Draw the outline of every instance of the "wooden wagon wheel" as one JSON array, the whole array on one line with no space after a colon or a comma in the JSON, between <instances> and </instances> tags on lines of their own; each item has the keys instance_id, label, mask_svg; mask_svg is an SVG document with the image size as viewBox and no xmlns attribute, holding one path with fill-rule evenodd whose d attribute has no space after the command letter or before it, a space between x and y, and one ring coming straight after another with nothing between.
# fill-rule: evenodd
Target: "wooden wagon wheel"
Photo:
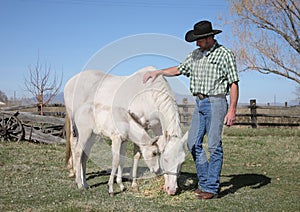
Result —
<instances>
[{"instance_id":1,"label":"wooden wagon wheel","mask_svg":"<svg viewBox=\"0 0 300 212\"><path fill-rule=\"evenodd\" d=\"M18 112L14 114L13 115L5 113L0 114L0 137L1 141L17 141L17 142L24 138L24 130L23 126L21 122L17 117L17 116L19 113Z\"/></svg>"}]
</instances>

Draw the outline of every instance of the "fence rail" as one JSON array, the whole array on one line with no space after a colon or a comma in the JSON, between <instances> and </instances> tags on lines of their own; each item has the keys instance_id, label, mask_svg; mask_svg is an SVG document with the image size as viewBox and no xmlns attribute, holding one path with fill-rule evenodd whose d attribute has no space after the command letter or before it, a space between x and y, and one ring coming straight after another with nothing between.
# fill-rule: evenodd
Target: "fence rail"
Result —
<instances>
[{"instance_id":1,"label":"fence rail","mask_svg":"<svg viewBox=\"0 0 300 212\"><path fill-rule=\"evenodd\" d=\"M236 121L234 125L239 126L251 126L252 128L263 127L300 127L300 106L294 106L290 107L286 106L258 106L255 99L250 100L250 104L242 107L238 107L236 117ZM195 105L187 104L180 104L178 105L180 113L180 120L183 125L188 125L191 123L192 113Z\"/></svg>"},{"instance_id":2,"label":"fence rail","mask_svg":"<svg viewBox=\"0 0 300 212\"><path fill-rule=\"evenodd\" d=\"M287 106L287 104L284 106L260 106L256 104L256 100L252 99L248 105L238 107L236 117L236 121L234 125L239 126L249 126L253 128L262 127L300 127L300 105L294 106ZM193 112L195 105L189 103L185 99L182 104L178 104L181 124L185 126L189 126L191 122ZM64 118L65 114L64 106L56 107L57 109L54 110L44 111L44 116L53 116L57 117ZM9 111L13 110L24 111L29 108L33 108L32 104L31 106L18 106L3 108L0 109L3 111ZM38 112L33 112L34 114Z\"/></svg>"}]
</instances>

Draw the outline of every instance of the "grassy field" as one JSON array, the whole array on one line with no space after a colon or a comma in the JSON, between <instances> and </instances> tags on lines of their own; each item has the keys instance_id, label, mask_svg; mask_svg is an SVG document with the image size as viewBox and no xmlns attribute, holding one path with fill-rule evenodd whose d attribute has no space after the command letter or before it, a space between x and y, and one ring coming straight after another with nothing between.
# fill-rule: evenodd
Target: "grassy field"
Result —
<instances>
[{"instance_id":1,"label":"grassy field","mask_svg":"<svg viewBox=\"0 0 300 212\"><path fill-rule=\"evenodd\" d=\"M168 196L160 190L164 180L160 177L139 180L140 188L138 192L129 190L117 194L113 197L109 197L107 187L108 175L100 170L92 161L88 161L88 181L92 188L88 190L78 190L73 179L68 179L68 173L64 167L65 147L61 145L47 145L24 142L16 143L0 142L0 177L1 181L0 194L0 211L265 211L300 211L300 147L300 130L271 128L259 129L237 128L226 128L223 139L225 156L221 178L221 188L219 198L206 201L200 201L196 199L193 193L196 182L195 168L191 156L187 155L179 180L180 192L175 196ZM126 187L130 188L130 181L126 181Z\"/></svg>"}]
</instances>

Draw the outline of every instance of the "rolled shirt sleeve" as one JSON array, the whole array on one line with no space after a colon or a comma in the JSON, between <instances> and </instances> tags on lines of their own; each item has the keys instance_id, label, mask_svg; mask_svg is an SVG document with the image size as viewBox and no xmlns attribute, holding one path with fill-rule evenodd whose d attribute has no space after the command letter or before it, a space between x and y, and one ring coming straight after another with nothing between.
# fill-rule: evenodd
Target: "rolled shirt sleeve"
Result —
<instances>
[{"instance_id":1,"label":"rolled shirt sleeve","mask_svg":"<svg viewBox=\"0 0 300 212\"><path fill-rule=\"evenodd\" d=\"M226 67L225 67L228 71L227 76L229 85L233 83L234 82L238 82L239 80L237 69L236 63L236 59L234 53L231 51L229 51L227 55L227 57L228 58L224 59L228 61L225 61Z\"/></svg>"},{"instance_id":2,"label":"rolled shirt sleeve","mask_svg":"<svg viewBox=\"0 0 300 212\"><path fill-rule=\"evenodd\" d=\"M191 70L192 58L192 53L190 53L185 60L181 63L180 63L178 67L177 67L181 74L186 75L184 76L190 77Z\"/></svg>"}]
</instances>

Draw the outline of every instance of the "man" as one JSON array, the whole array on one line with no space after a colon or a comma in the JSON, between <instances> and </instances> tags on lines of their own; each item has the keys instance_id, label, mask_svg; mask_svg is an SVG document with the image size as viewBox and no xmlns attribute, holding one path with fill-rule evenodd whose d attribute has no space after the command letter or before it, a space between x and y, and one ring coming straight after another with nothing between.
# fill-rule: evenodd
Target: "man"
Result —
<instances>
[{"instance_id":1,"label":"man","mask_svg":"<svg viewBox=\"0 0 300 212\"><path fill-rule=\"evenodd\" d=\"M153 82L158 75L169 76L176 76L182 74L190 78L190 90L196 98L196 104L189 133L188 142L188 147L193 157L196 167L198 179L198 188L194 191L198 199L211 199L217 195L220 184L220 176L223 159L222 134L223 124L230 126L234 123L239 90L238 83L239 79L238 77L235 58L233 52L221 45L214 39L214 35L221 33L221 30L212 30L212 24L208 21L200 21L194 25L194 29L187 32L185 38L186 42L191 42L196 41L198 48L189 54L185 60L178 66L165 69L145 73L143 81L146 82L151 78ZM210 154L208 158L202 145L205 134L207 136L208 150ZM226 97L230 93L230 103L228 108Z\"/></svg>"}]
</instances>

